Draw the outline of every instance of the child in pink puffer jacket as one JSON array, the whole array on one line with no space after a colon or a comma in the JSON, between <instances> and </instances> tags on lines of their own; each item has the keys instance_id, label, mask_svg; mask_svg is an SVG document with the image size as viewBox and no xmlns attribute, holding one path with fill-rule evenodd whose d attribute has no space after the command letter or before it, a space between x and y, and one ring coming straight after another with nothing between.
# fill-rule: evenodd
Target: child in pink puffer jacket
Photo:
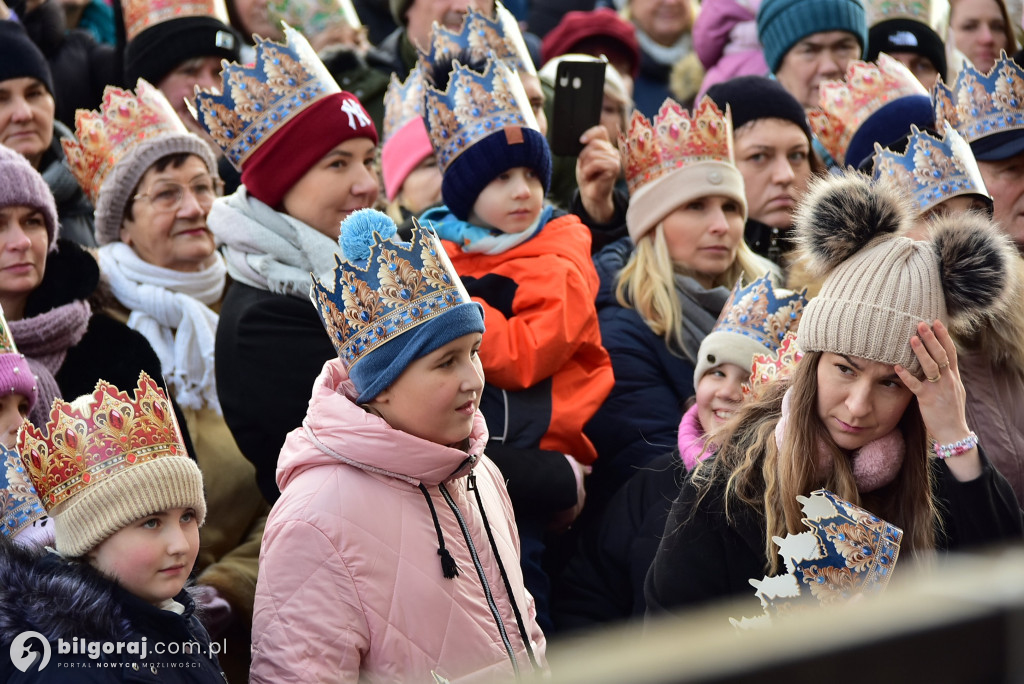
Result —
<instances>
[{"instance_id":1,"label":"child in pink puffer jacket","mask_svg":"<svg viewBox=\"0 0 1024 684\"><path fill-rule=\"evenodd\" d=\"M345 256L325 283L315 278L310 294L340 357L327 362L315 384L304 424L288 435L278 462L277 481L282 493L269 516L262 546L253 625L252 682L366 682L489 681L546 669L544 639L520 570L519 541L510 502L499 471L483 453L488 431L478 408L484 381L478 353L484 327L481 307L471 301L433 231L415 228L410 244L396 242L394 222L379 212L361 209L343 222L340 239Z\"/></svg>"}]
</instances>

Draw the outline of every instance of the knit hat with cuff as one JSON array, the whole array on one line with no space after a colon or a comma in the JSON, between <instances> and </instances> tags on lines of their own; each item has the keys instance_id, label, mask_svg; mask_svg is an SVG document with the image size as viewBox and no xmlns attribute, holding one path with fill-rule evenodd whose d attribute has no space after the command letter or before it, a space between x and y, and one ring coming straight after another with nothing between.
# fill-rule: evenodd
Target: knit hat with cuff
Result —
<instances>
[{"instance_id":1,"label":"knit hat with cuff","mask_svg":"<svg viewBox=\"0 0 1024 684\"><path fill-rule=\"evenodd\" d=\"M43 178L22 155L0 144L0 207L21 206L37 209L43 216L46 224L50 252L55 249L58 232L58 218L54 196Z\"/></svg>"},{"instance_id":2,"label":"knit hat with cuff","mask_svg":"<svg viewBox=\"0 0 1024 684\"><path fill-rule=\"evenodd\" d=\"M830 352L904 367L916 375L921 366L909 343L920 322L943 321L953 332L969 332L982 316L1006 309L1014 275L1013 263L1018 257L1010 240L990 220L973 213L938 218L929 225L929 240L919 241L903 236L913 226L918 212L908 196L893 185L881 181L873 185L866 176L850 171L813 181L798 210L795 225L797 240L812 277L826 276L819 293L806 307L797 333L800 350Z\"/></svg>"},{"instance_id":3,"label":"knit hat with cuff","mask_svg":"<svg viewBox=\"0 0 1024 684\"><path fill-rule=\"evenodd\" d=\"M21 24L4 19L0 24L0 82L17 78L33 78L43 83L50 94L54 95L53 79L49 65L43 53L26 33Z\"/></svg>"},{"instance_id":4,"label":"knit hat with cuff","mask_svg":"<svg viewBox=\"0 0 1024 684\"><path fill-rule=\"evenodd\" d=\"M55 398L45 430L26 423L19 434L17 450L44 507L55 522L56 550L65 557L81 557L110 536L143 517L174 508L192 508L201 527L206 511L202 474L185 449L172 406L163 390L145 373L141 374L133 397L102 380L94 392L70 403Z\"/></svg>"},{"instance_id":5,"label":"knit hat with cuff","mask_svg":"<svg viewBox=\"0 0 1024 684\"><path fill-rule=\"evenodd\" d=\"M772 73L777 72L786 53L797 43L812 34L831 31L846 31L856 37L863 51L867 47L868 37L865 10L862 0L762 0L757 16L758 32L768 67Z\"/></svg>"}]
</instances>

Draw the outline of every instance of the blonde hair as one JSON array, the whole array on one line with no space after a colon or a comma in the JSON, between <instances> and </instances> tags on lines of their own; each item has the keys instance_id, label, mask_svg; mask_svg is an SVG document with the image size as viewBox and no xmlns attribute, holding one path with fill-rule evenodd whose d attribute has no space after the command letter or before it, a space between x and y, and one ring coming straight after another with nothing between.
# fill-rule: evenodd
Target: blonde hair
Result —
<instances>
[{"instance_id":1,"label":"blonde hair","mask_svg":"<svg viewBox=\"0 0 1024 684\"><path fill-rule=\"evenodd\" d=\"M664 235L663 224L659 223L655 228L640 239L623 269L618 274L615 293L620 306L635 309L649 328L662 339L673 354L690 357L683 343L683 324L685 313L676 290L675 274L693 275L694 271L672 261ZM713 280L712 287L724 286L731 289L741 277L747 282L763 276L769 269L776 273L770 263L755 254L741 238L733 264Z\"/></svg>"},{"instance_id":2,"label":"blonde hair","mask_svg":"<svg viewBox=\"0 0 1024 684\"><path fill-rule=\"evenodd\" d=\"M725 513L731 524L735 522L736 506L750 506L765 522L766 573L774 574L780 570L779 548L772 537L807 531L801 520L804 514L796 497L823 487L903 529L904 535L901 547L918 559L927 559L935 546L936 532L940 527L939 513L933 497L933 483L925 427L914 397L898 423L907 448L903 463L893 482L871 493L859 493L849 458L840 450L819 418L817 407L817 371L823 352L808 352L789 378L769 385L761 395L744 404L733 418L712 438L720 446L715 458L700 463L692 475L701 501L715 481L725 481ZM775 429L781 417L783 395L791 389L791 406L782 450L777 447ZM815 459L807 455L819 453L819 445L825 445L832 467L819 469Z\"/></svg>"}]
</instances>

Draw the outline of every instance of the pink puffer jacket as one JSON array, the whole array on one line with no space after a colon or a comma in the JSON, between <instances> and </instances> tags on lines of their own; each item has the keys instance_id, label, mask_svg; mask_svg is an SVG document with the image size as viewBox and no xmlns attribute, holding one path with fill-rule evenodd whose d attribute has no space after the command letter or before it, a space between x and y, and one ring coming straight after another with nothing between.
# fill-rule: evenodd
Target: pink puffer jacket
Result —
<instances>
[{"instance_id":1,"label":"pink puffer jacket","mask_svg":"<svg viewBox=\"0 0 1024 684\"><path fill-rule=\"evenodd\" d=\"M349 399L356 394L339 360L327 361L315 384L304 425L289 434L279 458L277 481L282 493L268 519L261 554L253 624L252 682L431 682L432 673L451 681L491 681L545 667L545 639L535 620L533 600L524 587L519 562L519 544L511 504L497 468L482 454L488 432L478 412L468 453L434 444L393 428ZM424 486L440 525L443 544L458 565L458 577L446 579L439 556L439 534L420 483Z\"/></svg>"}]
</instances>

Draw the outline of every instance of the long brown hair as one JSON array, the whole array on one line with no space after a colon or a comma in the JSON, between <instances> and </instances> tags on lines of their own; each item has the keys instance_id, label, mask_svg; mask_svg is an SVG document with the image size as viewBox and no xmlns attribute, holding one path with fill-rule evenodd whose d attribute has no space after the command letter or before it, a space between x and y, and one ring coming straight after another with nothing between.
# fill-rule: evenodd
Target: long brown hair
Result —
<instances>
[{"instance_id":1,"label":"long brown hair","mask_svg":"<svg viewBox=\"0 0 1024 684\"><path fill-rule=\"evenodd\" d=\"M726 481L725 506L727 519L733 524L739 506L748 506L764 519L766 529L765 548L767 573L779 572L780 560L773 537L806 531L801 522L803 512L796 497L824 488L898 526L904 530L902 548L920 558L934 548L939 519L934 499L926 433L916 399L912 398L899 424L906 446L904 462L893 482L863 496L858 490L849 459L834 442L817 414L817 371L822 352L808 352L790 377L768 386L755 398L744 404L732 419L709 439L720 446L715 457L700 464L692 476L701 500L716 481ZM775 429L781 417L783 395L792 389L787 428L782 450L776 446ZM812 454L818 454L821 443L826 446L833 467L820 469Z\"/></svg>"}]
</instances>

